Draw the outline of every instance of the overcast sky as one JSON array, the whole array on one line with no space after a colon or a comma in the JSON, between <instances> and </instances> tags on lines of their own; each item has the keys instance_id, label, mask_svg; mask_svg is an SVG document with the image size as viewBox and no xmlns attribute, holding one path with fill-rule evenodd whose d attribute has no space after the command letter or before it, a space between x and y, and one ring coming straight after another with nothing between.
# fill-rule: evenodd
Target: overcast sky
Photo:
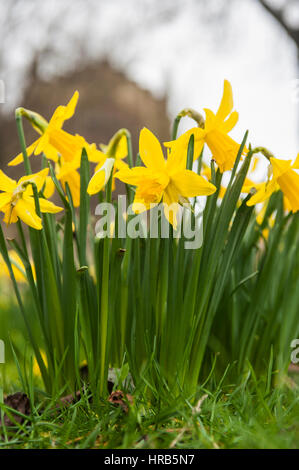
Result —
<instances>
[{"instance_id":1,"label":"overcast sky","mask_svg":"<svg viewBox=\"0 0 299 470\"><path fill-rule=\"evenodd\" d=\"M240 121L231 135L240 140L247 128L250 132L250 141L255 145L265 145L281 158L294 158L299 151L297 111L299 107L295 89L299 90L299 75L297 67L295 46L278 24L259 6L256 0L235 1L232 8L222 12L220 21L213 13L223 6L224 0L205 2L198 0L171 1L143 0L66 0L62 2L57 0L26 0L13 15L13 25L6 33L6 46L2 48L2 58L0 62L0 79L5 80L7 100L6 110L18 105L25 82L27 68L35 51L42 50L47 46L47 54L43 55L39 65L39 70L43 77L47 78L76 67L84 60L107 58L117 68L124 71L131 79L157 96L167 95L169 112L172 117L185 106L201 110L204 106L216 110L220 100L224 77L231 81L234 93L235 108L240 114ZM0 6L0 22L4 20L3 12L11 0ZM187 119L184 127L191 126ZM209 9L201 7L205 3Z\"/></svg>"}]
</instances>

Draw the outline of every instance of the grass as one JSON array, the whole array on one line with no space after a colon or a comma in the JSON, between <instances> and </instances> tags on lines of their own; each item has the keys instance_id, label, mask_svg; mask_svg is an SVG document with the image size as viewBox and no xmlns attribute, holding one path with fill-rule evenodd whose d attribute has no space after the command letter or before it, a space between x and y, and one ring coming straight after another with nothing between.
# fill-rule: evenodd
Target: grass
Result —
<instances>
[{"instance_id":1,"label":"grass","mask_svg":"<svg viewBox=\"0 0 299 470\"><path fill-rule=\"evenodd\" d=\"M126 413L121 406L112 405L108 400L99 399L97 403L90 403L86 391L76 403L56 409L54 397L50 400L37 391L31 396L32 408L31 414L24 423L13 428L2 428L2 436L0 448L5 449L84 449L88 448L105 449L238 449L291 449L299 447L299 398L296 374L281 387L267 392L267 379L257 379L249 373L240 385L219 383L215 384L212 377L206 385L198 388L194 407L188 397L182 395L175 399L165 390L160 389L159 400L145 401L144 386L133 391L133 401Z\"/></svg>"}]
</instances>

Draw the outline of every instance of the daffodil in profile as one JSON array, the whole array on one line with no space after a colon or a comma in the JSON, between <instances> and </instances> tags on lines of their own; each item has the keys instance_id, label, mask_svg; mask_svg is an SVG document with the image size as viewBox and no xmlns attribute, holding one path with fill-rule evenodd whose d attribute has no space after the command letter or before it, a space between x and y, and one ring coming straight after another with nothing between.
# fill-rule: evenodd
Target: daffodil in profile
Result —
<instances>
[{"instance_id":1,"label":"daffodil in profile","mask_svg":"<svg viewBox=\"0 0 299 470\"><path fill-rule=\"evenodd\" d=\"M233 97L231 83L225 79L223 94L219 108L216 114L208 108L204 108L206 116L205 123L203 128L195 127L182 134L176 141L166 142L164 145L171 148L175 146L181 147L181 150L186 152L191 135L194 134L194 159L198 158L206 142L221 172L231 170L237 156L240 145L231 138L228 134L234 127L238 120L238 113L233 110Z\"/></svg>"},{"instance_id":2,"label":"daffodil in profile","mask_svg":"<svg viewBox=\"0 0 299 470\"><path fill-rule=\"evenodd\" d=\"M79 96L76 90L69 102L66 106L61 105L57 107L49 123L41 116L36 113L29 110L22 110L22 114L28 118L36 131L40 134L40 137L31 144L27 149L27 156L44 154L46 158L57 162L61 156L65 162L69 162L73 160L78 153L81 153L83 148L86 148L87 152L92 154L95 150L93 146L86 142L86 140L80 135L73 135L62 129L65 121L70 119L74 115ZM23 156L21 152L18 156L8 163L9 166L14 166L20 164L23 160Z\"/></svg>"},{"instance_id":3,"label":"daffodil in profile","mask_svg":"<svg viewBox=\"0 0 299 470\"><path fill-rule=\"evenodd\" d=\"M45 169L37 173L20 178L17 182L11 179L0 170L0 211L4 213L4 222L8 225L16 222L19 218L26 224L31 227L38 230L42 230L42 219L36 214L35 202L33 194L32 183L36 185L38 193L43 188L48 174L49 169ZM43 213L59 213L62 209L51 202L39 196L40 211Z\"/></svg>"},{"instance_id":4,"label":"daffodil in profile","mask_svg":"<svg viewBox=\"0 0 299 470\"><path fill-rule=\"evenodd\" d=\"M271 168L273 175L267 182L249 185L243 189L249 191L251 186L258 190L252 196L246 204L250 206L266 201L272 194L274 192L280 189L283 193L285 199L286 197L285 206L291 211L296 213L299 209L299 175L295 170L299 170L299 153L294 163L290 160L279 159L272 157L270 158Z\"/></svg>"},{"instance_id":5,"label":"daffodil in profile","mask_svg":"<svg viewBox=\"0 0 299 470\"><path fill-rule=\"evenodd\" d=\"M122 169L114 176L123 182L137 187L133 205L133 211L138 213L148 209L161 202L164 204L164 212L167 219L173 226L176 230L177 224L177 212L179 207L179 203L190 197L209 195L215 192L216 187L197 174L190 170L186 170L186 158L176 146L168 155L168 160L164 159L162 148L157 138L148 129L144 128L140 133L139 146L140 155L145 167L139 167Z\"/></svg>"},{"instance_id":6,"label":"daffodil in profile","mask_svg":"<svg viewBox=\"0 0 299 470\"><path fill-rule=\"evenodd\" d=\"M94 174L89 183L87 191L90 195L96 194L104 188L108 181L112 170L113 170L113 175L120 170L127 169L128 165L123 161L128 155L127 139L126 135L122 135L115 145L113 145L113 137L108 145L101 145L102 152L100 151L91 156L90 160L97 164L94 171ZM112 185L112 190L115 190L115 182L113 176Z\"/></svg>"},{"instance_id":7,"label":"daffodil in profile","mask_svg":"<svg viewBox=\"0 0 299 470\"><path fill-rule=\"evenodd\" d=\"M109 180L114 165L115 159L113 158L107 158L104 162L102 166L99 167L99 164L97 170L91 179L88 186L87 191L89 195L97 194L97 193L103 189Z\"/></svg>"}]
</instances>

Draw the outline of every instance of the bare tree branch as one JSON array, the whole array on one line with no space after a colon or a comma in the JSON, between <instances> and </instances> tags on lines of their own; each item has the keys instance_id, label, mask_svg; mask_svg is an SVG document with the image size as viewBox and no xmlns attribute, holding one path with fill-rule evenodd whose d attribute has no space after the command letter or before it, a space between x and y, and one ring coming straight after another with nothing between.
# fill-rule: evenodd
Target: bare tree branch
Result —
<instances>
[{"instance_id":1,"label":"bare tree branch","mask_svg":"<svg viewBox=\"0 0 299 470\"><path fill-rule=\"evenodd\" d=\"M290 37L294 40L296 44L298 49L299 49L299 28L293 28L285 21L284 16L284 8L277 9L270 6L268 2L264 0L258 0L261 5L263 6L266 11L272 15L285 30Z\"/></svg>"}]
</instances>

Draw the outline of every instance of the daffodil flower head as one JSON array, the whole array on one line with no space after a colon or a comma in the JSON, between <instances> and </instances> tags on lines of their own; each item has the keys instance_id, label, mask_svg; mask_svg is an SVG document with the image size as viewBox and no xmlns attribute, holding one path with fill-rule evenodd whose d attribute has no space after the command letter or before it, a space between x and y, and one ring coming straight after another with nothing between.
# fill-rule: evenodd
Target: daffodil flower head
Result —
<instances>
[{"instance_id":1,"label":"daffodil flower head","mask_svg":"<svg viewBox=\"0 0 299 470\"><path fill-rule=\"evenodd\" d=\"M94 174L90 181L87 191L90 195L100 192L105 186L109 180L112 169L115 174L115 171L128 168L128 165L122 160L128 156L127 136L123 133L119 139L118 136L118 132L110 141L107 145L101 144L100 147L102 151L95 151L89 160L97 164L95 168ZM113 176L112 186L112 190L116 189Z\"/></svg>"},{"instance_id":2,"label":"daffodil flower head","mask_svg":"<svg viewBox=\"0 0 299 470\"><path fill-rule=\"evenodd\" d=\"M270 157L270 161L271 167L269 172L274 174L271 179L264 183L252 184L258 191L251 197L247 203L247 205L251 206L266 200L272 195L272 193L280 189L283 193L285 201L285 207L292 212L297 212L299 209L299 175L295 170L299 170L299 158L298 157L292 165L292 160L286 160ZM244 189L249 189L249 187Z\"/></svg>"},{"instance_id":3,"label":"daffodil flower head","mask_svg":"<svg viewBox=\"0 0 299 470\"><path fill-rule=\"evenodd\" d=\"M87 191L89 195L92 195L97 193L101 191L105 186L109 180L115 161L115 159L113 158L107 158L102 166L99 168L97 170L91 179L88 186Z\"/></svg>"},{"instance_id":4,"label":"daffodil flower head","mask_svg":"<svg viewBox=\"0 0 299 470\"><path fill-rule=\"evenodd\" d=\"M164 205L164 213L167 219L173 226L176 230L177 224L177 215L180 199L204 195L208 195L214 193L216 189L214 185L208 182L202 177L189 170L186 170L186 157L179 147L174 147L168 154L167 160L164 159L162 148L158 140L151 131L145 128L140 132L139 147L140 156L145 166L146 167L139 167L123 169L116 173L115 177L127 184L137 186L133 206L133 211L140 212L149 209L162 201Z\"/></svg>"},{"instance_id":5,"label":"daffodil flower head","mask_svg":"<svg viewBox=\"0 0 299 470\"><path fill-rule=\"evenodd\" d=\"M65 161L72 161L75 155L85 147L90 146L81 135L73 135L67 132L62 129L64 122L69 119L74 115L79 96L78 90L76 91L69 102L65 107L61 105L57 107L52 117L48 123L44 118L40 117L39 121L43 120L39 128L36 124L38 114L25 110L25 116L29 118L33 126L41 135L38 139L31 144L27 149L27 153L29 157L33 154L38 155L44 153L47 158L57 163L60 154ZM17 157L12 160L8 165L13 166L20 164L23 160L23 156L21 152Z\"/></svg>"},{"instance_id":6,"label":"daffodil flower head","mask_svg":"<svg viewBox=\"0 0 299 470\"><path fill-rule=\"evenodd\" d=\"M38 192L41 190L45 183L49 169L45 169L37 173L23 177L17 182L11 179L0 170L0 199L0 209L4 214L4 221L8 225L16 222L20 219L29 226L38 230L42 230L42 223L41 218L36 214L35 202L33 194L32 183L35 184ZM46 199L39 197L40 212L55 213L62 211L62 209Z\"/></svg>"},{"instance_id":7,"label":"daffodil flower head","mask_svg":"<svg viewBox=\"0 0 299 470\"><path fill-rule=\"evenodd\" d=\"M231 170L233 166L239 150L239 144L232 139L228 134L234 127L238 120L238 113L233 110L233 101L232 88L229 81L225 79L223 94L219 108L216 114L208 108L204 108L206 118L204 128L195 127L189 130L181 136L175 141L165 143L164 145L171 148L175 146L181 147L181 150L187 152L190 136L194 134L194 159L197 159L203 149L205 143L207 144L221 172Z\"/></svg>"}]
</instances>

